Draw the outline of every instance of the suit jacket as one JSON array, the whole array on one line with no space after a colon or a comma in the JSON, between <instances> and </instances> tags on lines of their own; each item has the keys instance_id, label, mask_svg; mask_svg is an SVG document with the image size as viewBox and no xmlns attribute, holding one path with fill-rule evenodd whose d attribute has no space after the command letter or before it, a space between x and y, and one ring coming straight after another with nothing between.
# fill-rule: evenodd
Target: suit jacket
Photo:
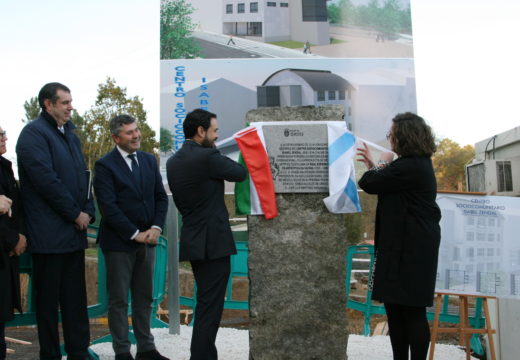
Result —
<instances>
[{"instance_id":1,"label":"suit jacket","mask_svg":"<svg viewBox=\"0 0 520 360\"><path fill-rule=\"evenodd\" d=\"M130 251L136 248L140 244L130 239L137 230L145 231L154 225L163 229L168 206L168 200L164 188L155 157L145 152L137 151L137 160L139 165L141 177L141 187L137 184L129 167L116 147L114 149L96 162L95 167L94 190L102 217L98 234L98 241L102 250L123 251Z\"/></svg>"},{"instance_id":2,"label":"suit jacket","mask_svg":"<svg viewBox=\"0 0 520 360\"><path fill-rule=\"evenodd\" d=\"M400 157L388 166L380 170L367 171L358 182L359 186L368 193L379 195L376 213L375 237L376 257L374 284L372 298L378 301L411 306L431 306L435 287L438 253L440 242L440 228L439 223L441 216L440 210L436 202L436 182L431 159L427 157Z\"/></svg>"},{"instance_id":3,"label":"suit jacket","mask_svg":"<svg viewBox=\"0 0 520 360\"><path fill-rule=\"evenodd\" d=\"M187 140L181 149L167 160L167 178L175 203L181 214L183 223L180 241L180 261L193 260L216 259L237 253L229 222L229 215L224 200L224 180L235 182L242 181L246 178L246 171L242 166L223 155L216 149L203 147L192 140Z\"/></svg>"},{"instance_id":4,"label":"suit jacket","mask_svg":"<svg viewBox=\"0 0 520 360\"><path fill-rule=\"evenodd\" d=\"M9 252L14 249L18 242L20 233L25 234L23 223L18 187L15 180L10 161L0 155L0 194L6 196L12 200L12 214L10 218L8 214L0 215L0 283L2 287L2 291L0 291L0 322L6 322L12 320L14 316L13 309L18 309L21 313L20 288L20 281L18 261L18 256L9 256Z\"/></svg>"},{"instance_id":5,"label":"suit jacket","mask_svg":"<svg viewBox=\"0 0 520 360\"><path fill-rule=\"evenodd\" d=\"M79 139L74 132L75 127L70 120L64 126L64 133L59 131L55 119L44 111L38 118L28 123L23 129L17 141L16 150L18 158L18 168L20 179L22 201L24 209L29 252L47 254L68 253L84 249L87 245L86 231L76 229L74 221L82 210L92 216L91 223L94 221L95 211L92 199L89 195L89 183L84 160Z\"/></svg>"}]
</instances>

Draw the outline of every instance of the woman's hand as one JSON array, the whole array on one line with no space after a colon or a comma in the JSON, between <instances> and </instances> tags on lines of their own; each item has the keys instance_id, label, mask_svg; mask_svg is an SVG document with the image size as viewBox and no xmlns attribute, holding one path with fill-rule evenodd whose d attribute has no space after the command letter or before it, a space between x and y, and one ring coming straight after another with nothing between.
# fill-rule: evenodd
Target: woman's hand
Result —
<instances>
[{"instance_id":1,"label":"woman's hand","mask_svg":"<svg viewBox=\"0 0 520 360\"><path fill-rule=\"evenodd\" d=\"M382 162L387 163L387 164L392 162L394 158L394 153L392 152L383 152L380 157L380 162Z\"/></svg>"},{"instance_id":2,"label":"woman's hand","mask_svg":"<svg viewBox=\"0 0 520 360\"><path fill-rule=\"evenodd\" d=\"M361 156L357 160L364 163L367 167L367 169L371 169L375 165L370 151L366 143L363 143L363 147L357 148L357 156Z\"/></svg>"}]
</instances>

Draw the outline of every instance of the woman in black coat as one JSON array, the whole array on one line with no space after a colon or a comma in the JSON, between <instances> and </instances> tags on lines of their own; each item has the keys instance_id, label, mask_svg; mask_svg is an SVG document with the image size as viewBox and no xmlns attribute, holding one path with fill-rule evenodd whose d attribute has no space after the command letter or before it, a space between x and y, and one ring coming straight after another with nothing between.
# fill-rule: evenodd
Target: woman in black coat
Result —
<instances>
[{"instance_id":1,"label":"woman in black coat","mask_svg":"<svg viewBox=\"0 0 520 360\"><path fill-rule=\"evenodd\" d=\"M19 199L18 189L11 166L11 162L2 156L6 151L6 133L0 127L0 195L4 205L7 197L11 202L7 208L0 206L5 212L0 211L0 283L1 290L0 295L0 359L5 359L6 355L5 330L5 323L14 318L14 308L21 312L19 275L18 262L18 256L24 252L26 247L26 240L25 236L21 234L22 230L22 218L20 214L21 209Z\"/></svg>"},{"instance_id":2,"label":"woman in black coat","mask_svg":"<svg viewBox=\"0 0 520 360\"><path fill-rule=\"evenodd\" d=\"M413 360L426 360L430 337L429 327L426 316L426 307L432 305L437 271L438 250L440 242L440 210L436 203L436 182L431 157L436 150L434 137L430 128L421 117L411 113L398 114L394 119L388 137L393 151L399 156L393 161L393 153L383 153L378 164L374 164L372 157L366 145L358 149L359 161L364 162L369 170L365 172L358 184L365 192L378 195L378 203L376 213L375 240L376 258L372 294L373 299L384 303L387 315L394 360L408 359L409 349Z\"/></svg>"}]
</instances>

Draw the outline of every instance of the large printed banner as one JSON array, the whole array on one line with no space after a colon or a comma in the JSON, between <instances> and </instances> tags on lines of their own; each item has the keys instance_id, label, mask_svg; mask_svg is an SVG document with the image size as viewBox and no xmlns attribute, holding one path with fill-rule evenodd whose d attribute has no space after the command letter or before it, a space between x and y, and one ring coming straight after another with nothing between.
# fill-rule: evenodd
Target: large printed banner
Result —
<instances>
[{"instance_id":1,"label":"large printed banner","mask_svg":"<svg viewBox=\"0 0 520 360\"><path fill-rule=\"evenodd\" d=\"M413 58L413 42L410 0L284 0L280 1L206 0L161 0L161 59L198 58L212 59L221 58L309 58L318 57L341 58Z\"/></svg>"},{"instance_id":2,"label":"large printed banner","mask_svg":"<svg viewBox=\"0 0 520 360\"><path fill-rule=\"evenodd\" d=\"M216 113L218 117L220 140L229 137L246 126L246 115L248 111L260 108L279 107L341 105L344 109L344 118L349 128L355 135L380 145L388 146L386 135L391 124L391 120L398 112L417 111L414 66L413 59L259 59L203 60L199 59L161 60L161 133L173 139L169 149L161 149L176 151L181 147L184 141L182 123L187 113L197 108L201 108Z\"/></svg>"},{"instance_id":3,"label":"large printed banner","mask_svg":"<svg viewBox=\"0 0 520 360\"><path fill-rule=\"evenodd\" d=\"M417 111L410 0L386 0L382 1L360 0L297 0L244 2L237 0L162 0L160 9L161 109L161 171L165 179L165 160L181 147L184 141L182 123L187 113L197 108L217 113L220 139L224 139L246 127L246 114L251 110L261 108L341 105L344 109L344 118L349 130L359 137L385 147L389 146L385 136L391 124L391 120L398 112ZM227 148L223 153L233 158L238 157L238 148Z\"/></svg>"},{"instance_id":4,"label":"large printed banner","mask_svg":"<svg viewBox=\"0 0 520 360\"><path fill-rule=\"evenodd\" d=\"M439 258L436 289L460 292L476 293L501 297L511 297L520 298L520 198L496 196L480 196L439 194L436 200L442 211L441 229L442 233Z\"/></svg>"}]
</instances>

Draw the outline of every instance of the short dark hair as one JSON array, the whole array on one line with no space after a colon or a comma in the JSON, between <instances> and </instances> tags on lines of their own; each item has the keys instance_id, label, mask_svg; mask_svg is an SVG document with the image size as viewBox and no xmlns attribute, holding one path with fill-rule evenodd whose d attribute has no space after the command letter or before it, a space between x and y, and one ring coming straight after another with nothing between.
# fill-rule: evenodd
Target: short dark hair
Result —
<instances>
[{"instance_id":1,"label":"short dark hair","mask_svg":"<svg viewBox=\"0 0 520 360\"><path fill-rule=\"evenodd\" d=\"M411 112L407 112L396 115L392 120L393 124L390 136L393 143L393 149L399 156L432 156L436 150L435 138L430 126L426 124L425 120L421 117Z\"/></svg>"},{"instance_id":2,"label":"short dark hair","mask_svg":"<svg viewBox=\"0 0 520 360\"><path fill-rule=\"evenodd\" d=\"M183 127L185 138L189 139L194 137L196 135L198 127L202 126L206 132L211 125L211 118L217 118L217 115L208 111L201 109L196 109L189 113L188 113L183 123Z\"/></svg>"},{"instance_id":3,"label":"short dark hair","mask_svg":"<svg viewBox=\"0 0 520 360\"><path fill-rule=\"evenodd\" d=\"M51 82L53 83L48 83L43 86L40 91L38 95L38 101L40 106L42 110L45 110L44 100L50 100L54 105L58 99L57 91L60 90L70 93L70 89L66 86L60 83L56 82Z\"/></svg>"},{"instance_id":4,"label":"short dark hair","mask_svg":"<svg viewBox=\"0 0 520 360\"><path fill-rule=\"evenodd\" d=\"M110 131L112 135L118 135L123 125L131 124L137 121L136 120L135 118L131 116L126 114L121 114L123 115L118 115L112 118L109 123Z\"/></svg>"}]
</instances>

